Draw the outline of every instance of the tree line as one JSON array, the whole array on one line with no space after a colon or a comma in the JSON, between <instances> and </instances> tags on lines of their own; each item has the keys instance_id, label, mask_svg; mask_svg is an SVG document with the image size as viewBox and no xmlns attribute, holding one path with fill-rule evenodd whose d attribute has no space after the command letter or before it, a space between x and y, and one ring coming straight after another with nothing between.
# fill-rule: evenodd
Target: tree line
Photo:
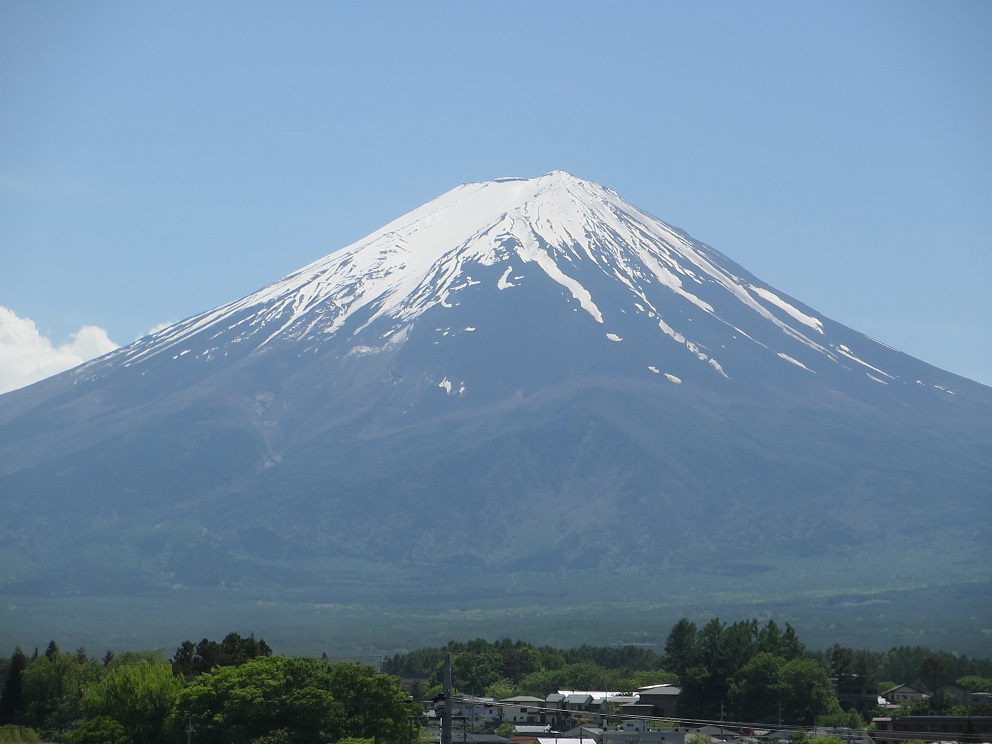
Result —
<instances>
[{"instance_id":1,"label":"tree line","mask_svg":"<svg viewBox=\"0 0 992 744\"><path fill-rule=\"evenodd\" d=\"M974 690L988 690L992 684L992 659L977 659L915 647L898 647L886 652L872 652L835 645L824 651L808 651L790 624L779 626L773 619L761 624L756 618L728 624L715 617L701 626L685 618L677 622L668 635L663 649L641 646L581 647L562 649L509 640L455 642L392 656L385 661L384 671L417 679L415 695L428 699L440 691L445 653L451 653L454 688L464 693L503 698L521 694L542 697L560 689L632 692L648 685L670 683L681 685L680 716L698 720L730 720L807 725L818 723L864 727L866 721L855 711L842 709L838 692L872 695L904 682L928 690L955 680ZM907 705L896 714L913 713L914 705Z\"/></svg>"},{"instance_id":2,"label":"tree line","mask_svg":"<svg viewBox=\"0 0 992 744\"><path fill-rule=\"evenodd\" d=\"M97 660L80 649L73 653L62 652L53 640L45 651L29 657L19 648L2 665L3 688L0 692L0 723L36 732L48 740L73 744L162 744L185 741L244 744L271 744L349 742L412 744L418 736L420 707L401 689L398 679L365 665L275 655L265 641L232 633L220 641L183 642L170 661L159 652L129 652L118 655L109 652ZM18 740L31 741L34 733L23 733Z\"/></svg>"},{"instance_id":3,"label":"tree line","mask_svg":"<svg viewBox=\"0 0 992 744\"><path fill-rule=\"evenodd\" d=\"M83 648L64 653L55 642L29 656L18 647L9 659L0 658L0 741L9 740L4 726L23 727L12 741L32 741L34 730L48 740L76 744L162 744L185 741L247 744L320 743L358 740L410 744L417 739L422 704L441 691L445 653L451 653L455 690L502 699L523 693L540 697L561 689L632 691L664 682L681 685L680 716L689 719L864 726L856 712L842 710L837 692L870 695L904 682L929 691L954 680L974 690L992 691L992 662L918 647L901 647L878 653L835 645L821 652L806 649L792 626L754 620L727 623L715 618L700 626L685 618L672 627L662 650L644 646L583 646L563 649L507 639L461 641L387 657L381 672L369 666L276 655L264 640L232 633L220 640L183 641L170 660L160 652L129 652L92 657ZM920 703L908 703L896 714L955 713L953 699L934 697L921 710ZM409 691L401 686L401 676L413 681Z\"/></svg>"}]
</instances>

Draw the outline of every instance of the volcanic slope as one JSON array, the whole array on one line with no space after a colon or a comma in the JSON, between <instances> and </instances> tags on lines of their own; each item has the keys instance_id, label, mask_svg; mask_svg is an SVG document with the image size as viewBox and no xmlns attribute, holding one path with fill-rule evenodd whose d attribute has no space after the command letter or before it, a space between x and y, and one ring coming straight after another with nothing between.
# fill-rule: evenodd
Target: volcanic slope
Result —
<instances>
[{"instance_id":1,"label":"volcanic slope","mask_svg":"<svg viewBox=\"0 0 992 744\"><path fill-rule=\"evenodd\" d=\"M187 319L71 371L0 397L0 590L4 595L153 592L174 587L235 587L246 597L296 596L317 602L396 602L442 583L451 597L522 596L553 584L566 603L587 592L696 591L822 595L989 581L992 532L987 514L992 481L992 390L914 359L833 321L756 278L720 253L629 204L609 189L560 171L540 177L465 184L253 294Z\"/></svg>"}]
</instances>

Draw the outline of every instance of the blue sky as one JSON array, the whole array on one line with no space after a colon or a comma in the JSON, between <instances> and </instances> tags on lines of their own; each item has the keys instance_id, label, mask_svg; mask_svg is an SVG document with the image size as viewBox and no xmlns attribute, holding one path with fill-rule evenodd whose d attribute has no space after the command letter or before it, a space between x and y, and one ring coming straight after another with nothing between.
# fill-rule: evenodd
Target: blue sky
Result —
<instances>
[{"instance_id":1,"label":"blue sky","mask_svg":"<svg viewBox=\"0 0 992 744\"><path fill-rule=\"evenodd\" d=\"M101 337L127 344L152 328L243 296L463 182L563 169L608 186L635 204L715 247L770 284L832 318L938 366L992 385L992 3L984 2L507 2L45 2L6 0L0 6L0 309L0 369L24 366L31 355L101 348Z\"/></svg>"}]
</instances>

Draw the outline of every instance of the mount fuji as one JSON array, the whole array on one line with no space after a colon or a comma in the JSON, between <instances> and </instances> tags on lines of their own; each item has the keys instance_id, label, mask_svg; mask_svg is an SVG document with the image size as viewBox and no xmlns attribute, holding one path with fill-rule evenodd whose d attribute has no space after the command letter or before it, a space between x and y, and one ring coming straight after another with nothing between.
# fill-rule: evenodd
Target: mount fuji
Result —
<instances>
[{"instance_id":1,"label":"mount fuji","mask_svg":"<svg viewBox=\"0 0 992 744\"><path fill-rule=\"evenodd\" d=\"M583 605L589 595L613 603L647 592L679 601L828 602L936 589L988 610L991 593L992 389L934 367L849 329L760 280L719 252L624 201L608 188L558 171L533 179L507 178L460 186L383 227L246 297L193 316L68 372L0 397L0 595L9 598L175 596L199 590L223 593L245 603L291 599L317 607L451 601L457 606Z\"/></svg>"}]
</instances>

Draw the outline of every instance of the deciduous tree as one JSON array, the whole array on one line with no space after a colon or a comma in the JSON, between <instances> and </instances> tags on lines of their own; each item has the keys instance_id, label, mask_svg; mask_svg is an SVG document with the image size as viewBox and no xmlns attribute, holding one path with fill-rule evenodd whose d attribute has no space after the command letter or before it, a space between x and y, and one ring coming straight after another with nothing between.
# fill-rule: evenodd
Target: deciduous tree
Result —
<instances>
[{"instance_id":1,"label":"deciduous tree","mask_svg":"<svg viewBox=\"0 0 992 744\"><path fill-rule=\"evenodd\" d=\"M170 663L163 661L154 664L144 658L129 664L118 664L109 669L102 679L89 687L83 697L83 709L88 719L110 718L120 724L128 742L135 744L157 744L167 739L166 723L171 713L183 684L183 678L174 675Z\"/></svg>"}]
</instances>

